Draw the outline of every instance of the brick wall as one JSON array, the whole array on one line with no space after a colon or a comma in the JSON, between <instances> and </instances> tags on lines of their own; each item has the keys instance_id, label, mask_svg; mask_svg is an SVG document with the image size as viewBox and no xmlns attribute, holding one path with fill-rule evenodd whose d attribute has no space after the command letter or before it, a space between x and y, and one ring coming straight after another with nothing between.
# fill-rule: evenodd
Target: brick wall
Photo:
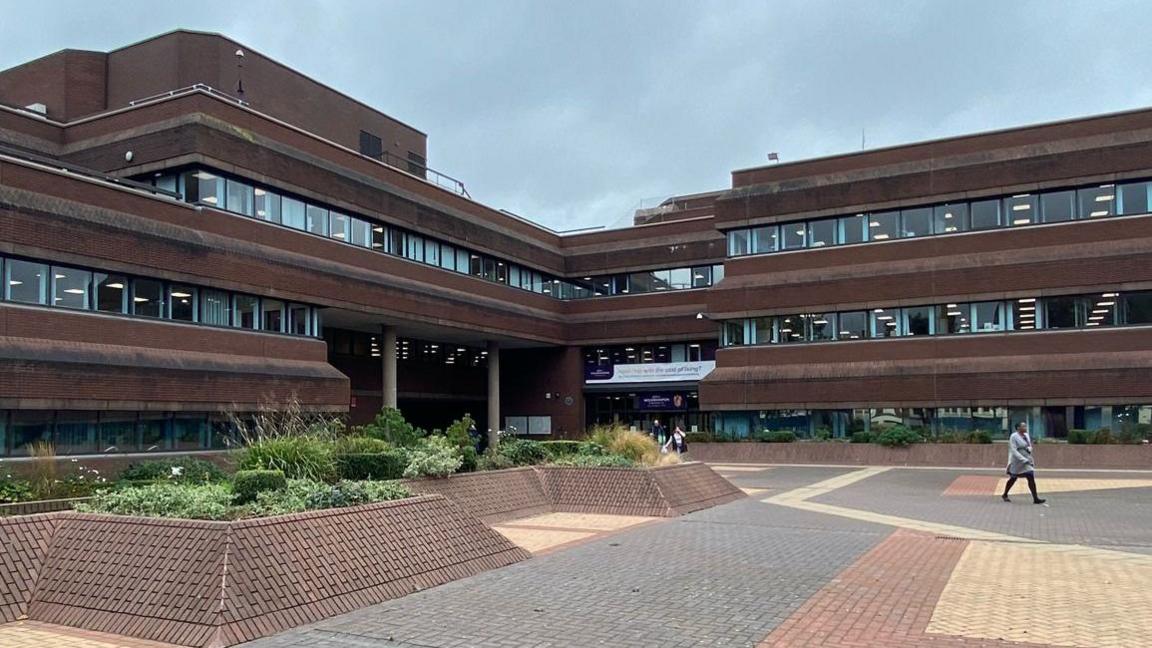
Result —
<instances>
[{"instance_id":1,"label":"brick wall","mask_svg":"<svg viewBox=\"0 0 1152 648\"><path fill-rule=\"evenodd\" d=\"M487 523L493 523L513 518L535 515L551 511L551 504L534 469L526 467L516 469L455 475L442 479L411 480L406 482L412 491L425 494L439 494L456 502L471 514Z\"/></svg>"},{"instance_id":2,"label":"brick wall","mask_svg":"<svg viewBox=\"0 0 1152 648\"><path fill-rule=\"evenodd\" d=\"M57 518L53 515L0 519L0 623L7 623L18 619L27 613L29 600L43 567L43 561Z\"/></svg>"}]
</instances>

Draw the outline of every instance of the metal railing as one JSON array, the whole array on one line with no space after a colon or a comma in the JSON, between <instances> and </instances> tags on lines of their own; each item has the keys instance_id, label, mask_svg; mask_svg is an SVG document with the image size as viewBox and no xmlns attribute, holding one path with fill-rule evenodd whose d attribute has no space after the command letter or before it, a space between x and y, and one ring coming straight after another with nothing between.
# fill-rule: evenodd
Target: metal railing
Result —
<instances>
[{"instance_id":1,"label":"metal railing","mask_svg":"<svg viewBox=\"0 0 1152 648\"><path fill-rule=\"evenodd\" d=\"M466 198L471 199L471 197L462 181L429 167L424 164L384 151L378 156L364 155L371 158L375 159L389 166L409 173Z\"/></svg>"},{"instance_id":2,"label":"metal railing","mask_svg":"<svg viewBox=\"0 0 1152 648\"><path fill-rule=\"evenodd\" d=\"M248 106L249 103L239 98L225 93L205 84L198 83L193 85L160 93L128 102L128 106L135 106L139 104L159 99L167 98L198 91L217 96L242 106Z\"/></svg>"}]
</instances>

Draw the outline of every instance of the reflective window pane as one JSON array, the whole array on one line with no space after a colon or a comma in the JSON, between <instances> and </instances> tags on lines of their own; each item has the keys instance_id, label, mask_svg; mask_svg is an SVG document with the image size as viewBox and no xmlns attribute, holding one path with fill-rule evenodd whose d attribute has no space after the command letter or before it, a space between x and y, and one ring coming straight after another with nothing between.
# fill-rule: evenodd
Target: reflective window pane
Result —
<instances>
[{"instance_id":1,"label":"reflective window pane","mask_svg":"<svg viewBox=\"0 0 1152 648\"><path fill-rule=\"evenodd\" d=\"M903 309L904 319L904 335L913 336L929 335L933 333L933 324L935 317L934 307L927 306L925 307L908 307Z\"/></svg>"},{"instance_id":2,"label":"reflective window pane","mask_svg":"<svg viewBox=\"0 0 1152 648\"><path fill-rule=\"evenodd\" d=\"M349 224L352 244L361 247L371 247L372 240L370 226L368 222L359 219L351 218Z\"/></svg>"},{"instance_id":3,"label":"reflective window pane","mask_svg":"<svg viewBox=\"0 0 1152 648\"><path fill-rule=\"evenodd\" d=\"M90 296L92 276L90 271L58 266L54 266L52 270L53 278L53 305L60 307L88 310L91 305Z\"/></svg>"},{"instance_id":4,"label":"reflective window pane","mask_svg":"<svg viewBox=\"0 0 1152 648\"><path fill-rule=\"evenodd\" d=\"M808 235L809 247L821 247L837 245L837 219L821 219L823 220L812 221L808 223Z\"/></svg>"},{"instance_id":5,"label":"reflective window pane","mask_svg":"<svg viewBox=\"0 0 1152 648\"><path fill-rule=\"evenodd\" d=\"M381 251L386 251L387 237L384 226L380 225L373 225L371 235L371 247L376 250Z\"/></svg>"},{"instance_id":6,"label":"reflective window pane","mask_svg":"<svg viewBox=\"0 0 1152 648\"><path fill-rule=\"evenodd\" d=\"M757 227L752 232L752 252L760 254L763 253L776 252L779 248L778 240L779 234L779 227L775 225Z\"/></svg>"},{"instance_id":7,"label":"reflective window pane","mask_svg":"<svg viewBox=\"0 0 1152 648\"><path fill-rule=\"evenodd\" d=\"M860 214L861 215L848 216L838 219L839 235L839 239L842 244L848 244L861 243L867 240L869 221L868 215Z\"/></svg>"},{"instance_id":8,"label":"reflective window pane","mask_svg":"<svg viewBox=\"0 0 1152 648\"><path fill-rule=\"evenodd\" d=\"M1049 223L1069 221L1075 219L1076 191L1055 191L1040 195L1040 206L1042 222Z\"/></svg>"},{"instance_id":9,"label":"reflective window pane","mask_svg":"<svg viewBox=\"0 0 1152 648\"><path fill-rule=\"evenodd\" d=\"M250 216L254 214L253 207L253 199L254 195L253 188L246 184L230 179L226 181L227 193L225 209L241 214Z\"/></svg>"},{"instance_id":10,"label":"reflective window pane","mask_svg":"<svg viewBox=\"0 0 1152 648\"><path fill-rule=\"evenodd\" d=\"M810 341L826 341L835 339L837 313L821 313L819 314L809 314L807 317L808 330L807 334Z\"/></svg>"},{"instance_id":11,"label":"reflective window pane","mask_svg":"<svg viewBox=\"0 0 1152 648\"><path fill-rule=\"evenodd\" d=\"M899 237L899 212L894 211L892 212L886 212L874 213L869 215L869 231L868 235L869 241L877 241L894 239Z\"/></svg>"},{"instance_id":12,"label":"reflective window pane","mask_svg":"<svg viewBox=\"0 0 1152 648\"><path fill-rule=\"evenodd\" d=\"M169 310L171 319L185 321L195 321L196 317L196 307L197 289L191 286L179 285L172 285L170 288Z\"/></svg>"},{"instance_id":13,"label":"reflective window pane","mask_svg":"<svg viewBox=\"0 0 1152 648\"><path fill-rule=\"evenodd\" d=\"M869 323L867 311L853 311L849 312L839 313L837 330L837 336L839 340L856 339L865 339L869 337Z\"/></svg>"},{"instance_id":14,"label":"reflective window pane","mask_svg":"<svg viewBox=\"0 0 1152 648\"><path fill-rule=\"evenodd\" d=\"M978 302L973 304L974 325L972 330L979 332L1002 331L1006 329L1006 310L1005 302L995 301L991 302Z\"/></svg>"},{"instance_id":15,"label":"reflective window pane","mask_svg":"<svg viewBox=\"0 0 1152 648\"><path fill-rule=\"evenodd\" d=\"M165 317L164 307L165 297L162 282L148 279L133 279L132 284L132 311L134 315L159 318Z\"/></svg>"},{"instance_id":16,"label":"reflective window pane","mask_svg":"<svg viewBox=\"0 0 1152 648\"><path fill-rule=\"evenodd\" d=\"M288 309L288 332L297 335L305 336L310 334L310 310L308 306L297 304L291 304Z\"/></svg>"},{"instance_id":17,"label":"reflective window pane","mask_svg":"<svg viewBox=\"0 0 1152 648\"><path fill-rule=\"evenodd\" d=\"M711 279L711 266L699 266L691 268L692 278L692 288L701 288L710 286L712 282Z\"/></svg>"},{"instance_id":18,"label":"reflective window pane","mask_svg":"<svg viewBox=\"0 0 1152 648\"><path fill-rule=\"evenodd\" d=\"M1090 188L1077 190L1078 212L1078 218L1095 218L1112 216L1117 213L1117 191L1114 185L1109 184Z\"/></svg>"},{"instance_id":19,"label":"reflective window pane","mask_svg":"<svg viewBox=\"0 0 1152 648\"><path fill-rule=\"evenodd\" d=\"M260 319L259 300L256 296L242 295L234 295L233 322L233 326L248 329L256 329L260 328Z\"/></svg>"},{"instance_id":20,"label":"reflective window pane","mask_svg":"<svg viewBox=\"0 0 1152 648\"><path fill-rule=\"evenodd\" d=\"M1123 293L1120 297L1122 301L1123 311L1125 315L1125 323L1130 325L1145 324L1152 324L1152 290L1143 292Z\"/></svg>"},{"instance_id":21,"label":"reflective window pane","mask_svg":"<svg viewBox=\"0 0 1152 648\"><path fill-rule=\"evenodd\" d=\"M281 198L279 195L257 187L254 191L254 215L260 219L275 223L281 223Z\"/></svg>"},{"instance_id":22,"label":"reflective window pane","mask_svg":"<svg viewBox=\"0 0 1152 648\"><path fill-rule=\"evenodd\" d=\"M94 279L96 294L96 307L99 311L115 313L127 313L127 302L126 298L128 281L124 275L96 273Z\"/></svg>"},{"instance_id":23,"label":"reflective window pane","mask_svg":"<svg viewBox=\"0 0 1152 648\"><path fill-rule=\"evenodd\" d=\"M794 315L783 315L777 317L777 341L780 343L790 343L801 342L805 340L805 318L799 314Z\"/></svg>"},{"instance_id":24,"label":"reflective window pane","mask_svg":"<svg viewBox=\"0 0 1152 648\"><path fill-rule=\"evenodd\" d=\"M262 324L261 328L266 331L281 332L285 331L284 310L284 302L277 300L265 298L261 299L262 311Z\"/></svg>"},{"instance_id":25,"label":"reflective window pane","mask_svg":"<svg viewBox=\"0 0 1152 648\"><path fill-rule=\"evenodd\" d=\"M137 414L133 412L102 412L99 417L98 445L101 453L131 452L137 450L138 446L137 435Z\"/></svg>"},{"instance_id":26,"label":"reflective window pane","mask_svg":"<svg viewBox=\"0 0 1152 648\"><path fill-rule=\"evenodd\" d=\"M737 320L733 321L727 321L722 324L722 341L725 346L736 346L744 344L744 320Z\"/></svg>"},{"instance_id":27,"label":"reflective window pane","mask_svg":"<svg viewBox=\"0 0 1152 648\"><path fill-rule=\"evenodd\" d=\"M923 207L902 210L901 214L902 224L902 234L904 238L926 236L932 234L933 212L932 208Z\"/></svg>"},{"instance_id":28,"label":"reflective window pane","mask_svg":"<svg viewBox=\"0 0 1152 648\"><path fill-rule=\"evenodd\" d=\"M692 270L689 268L677 268L669 271L669 287L674 290L687 289L692 287Z\"/></svg>"},{"instance_id":29,"label":"reflective window pane","mask_svg":"<svg viewBox=\"0 0 1152 648\"><path fill-rule=\"evenodd\" d=\"M878 338L895 337L902 335L902 330L899 308L876 308L871 311L872 331L872 337Z\"/></svg>"},{"instance_id":30,"label":"reflective window pane","mask_svg":"<svg viewBox=\"0 0 1152 648\"><path fill-rule=\"evenodd\" d=\"M8 259L5 264L6 278L5 282L6 298L11 301L34 304L45 304L47 300L48 275L49 271L48 265L12 259Z\"/></svg>"},{"instance_id":31,"label":"reflective window pane","mask_svg":"<svg viewBox=\"0 0 1152 648\"><path fill-rule=\"evenodd\" d=\"M728 246L728 256L740 256L749 254L749 230L735 230L728 232L727 236Z\"/></svg>"},{"instance_id":32,"label":"reflective window pane","mask_svg":"<svg viewBox=\"0 0 1152 648\"><path fill-rule=\"evenodd\" d=\"M185 174L183 179L185 190L186 200L193 202L199 202L224 209L224 179L207 171L193 171Z\"/></svg>"},{"instance_id":33,"label":"reflective window pane","mask_svg":"<svg viewBox=\"0 0 1152 648\"><path fill-rule=\"evenodd\" d=\"M970 211L970 221L972 230L978 230L998 228L1002 226L1001 209L1001 202L998 200L984 200L970 203L969 207Z\"/></svg>"},{"instance_id":34,"label":"reflective window pane","mask_svg":"<svg viewBox=\"0 0 1152 648\"><path fill-rule=\"evenodd\" d=\"M206 324L220 326L231 326L231 300L229 294L222 291L205 289L201 291L201 308L200 321Z\"/></svg>"},{"instance_id":35,"label":"reflective window pane","mask_svg":"<svg viewBox=\"0 0 1152 648\"><path fill-rule=\"evenodd\" d=\"M1037 196L1030 194L1023 194L1003 199L1003 210L1010 225L1017 226L1038 223L1039 221Z\"/></svg>"},{"instance_id":36,"label":"reflective window pane","mask_svg":"<svg viewBox=\"0 0 1152 648\"><path fill-rule=\"evenodd\" d=\"M307 205L305 214L306 216L306 225L305 229L311 233L323 236L327 236L329 223L328 210L314 205Z\"/></svg>"},{"instance_id":37,"label":"reflective window pane","mask_svg":"<svg viewBox=\"0 0 1152 648\"><path fill-rule=\"evenodd\" d=\"M936 335L967 333L971 330L970 314L971 309L969 303L954 303L937 306Z\"/></svg>"},{"instance_id":38,"label":"reflective window pane","mask_svg":"<svg viewBox=\"0 0 1152 648\"><path fill-rule=\"evenodd\" d=\"M946 234L967 231L969 227L969 212L967 203L956 203L936 206L933 210L933 231L937 234Z\"/></svg>"},{"instance_id":39,"label":"reflective window pane","mask_svg":"<svg viewBox=\"0 0 1152 648\"><path fill-rule=\"evenodd\" d=\"M433 241L427 241L425 247L424 262L430 265L440 266L440 245Z\"/></svg>"},{"instance_id":40,"label":"reflective window pane","mask_svg":"<svg viewBox=\"0 0 1152 648\"><path fill-rule=\"evenodd\" d=\"M281 208L283 224L287 226L300 230L306 229L306 205L302 202L285 196L282 200Z\"/></svg>"},{"instance_id":41,"label":"reflective window pane","mask_svg":"<svg viewBox=\"0 0 1152 648\"><path fill-rule=\"evenodd\" d=\"M420 262L424 262L424 238L413 234L408 234L406 238L405 254L405 258Z\"/></svg>"},{"instance_id":42,"label":"reflective window pane","mask_svg":"<svg viewBox=\"0 0 1152 648\"><path fill-rule=\"evenodd\" d=\"M440 249L440 267L449 270L455 270L456 258L456 249L446 244L441 244ZM519 274L513 284L517 285L519 281Z\"/></svg>"},{"instance_id":43,"label":"reflective window pane","mask_svg":"<svg viewBox=\"0 0 1152 648\"><path fill-rule=\"evenodd\" d=\"M466 250L456 249L456 272L467 274L471 272L471 256ZM529 278L529 276L526 272L521 278ZM531 284L530 281L524 288L530 288Z\"/></svg>"},{"instance_id":44,"label":"reflective window pane","mask_svg":"<svg viewBox=\"0 0 1152 648\"><path fill-rule=\"evenodd\" d=\"M780 235L781 249L786 250L792 250L805 248L806 242L806 226L804 222L793 222L780 225Z\"/></svg>"},{"instance_id":45,"label":"reflective window pane","mask_svg":"<svg viewBox=\"0 0 1152 648\"><path fill-rule=\"evenodd\" d=\"M349 221L349 216L334 211L329 213L329 237L347 242L350 242Z\"/></svg>"},{"instance_id":46,"label":"reflective window pane","mask_svg":"<svg viewBox=\"0 0 1152 648\"><path fill-rule=\"evenodd\" d=\"M1038 311L1038 302L1036 298L1020 298L1015 301L1014 310L1013 328L1016 330L1035 330L1039 328L1037 323Z\"/></svg>"},{"instance_id":47,"label":"reflective window pane","mask_svg":"<svg viewBox=\"0 0 1152 648\"><path fill-rule=\"evenodd\" d=\"M496 263L495 281L499 283L508 283L507 266L504 262L498 261Z\"/></svg>"},{"instance_id":48,"label":"reflective window pane","mask_svg":"<svg viewBox=\"0 0 1152 648\"><path fill-rule=\"evenodd\" d=\"M750 335L752 344L770 344L774 342L773 317L761 317L759 318L753 318L750 320Z\"/></svg>"},{"instance_id":49,"label":"reflective window pane","mask_svg":"<svg viewBox=\"0 0 1152 648\"><path fill-rule=\"evenodd\" d=\"M1149 206L1152 201L1152 183L1144 182L1128 183L1119 185L1119 197L1118 214L1123 215L1146 214L1150 212Z\"/></svg>"}]
</instances>

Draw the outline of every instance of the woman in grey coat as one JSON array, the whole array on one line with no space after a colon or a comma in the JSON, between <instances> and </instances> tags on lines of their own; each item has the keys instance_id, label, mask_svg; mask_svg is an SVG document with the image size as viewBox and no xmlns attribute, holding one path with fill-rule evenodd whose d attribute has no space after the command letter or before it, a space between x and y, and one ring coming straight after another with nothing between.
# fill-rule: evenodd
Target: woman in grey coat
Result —
<instances>
[{"instance_id":1,"label":"woman in grey coat","mask_svg":"<svg viewBox=\"0 0 1152 648\"><path fill-rule=\"evenodd\" d=\"M1034 504L1043 504L1047 500L1038 498L1034 475L1034 460L1032 454L1032 444L1027 432L1027 424L1023 421L1017 424L1015 433L1009 437L1009 462L1007 468L1008 480L1002 498L1006 502L1010 502L1009 492L1019 477L1025 477L1032 495Z\"/></svg>"}]
</instances>

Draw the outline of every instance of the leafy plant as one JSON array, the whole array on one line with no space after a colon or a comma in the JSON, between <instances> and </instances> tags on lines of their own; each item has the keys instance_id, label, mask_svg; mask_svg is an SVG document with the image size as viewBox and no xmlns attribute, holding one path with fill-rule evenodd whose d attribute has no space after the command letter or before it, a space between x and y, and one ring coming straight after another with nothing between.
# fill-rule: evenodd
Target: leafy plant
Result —
<instances>
[{"instance_id":1,"label":"leafy plant","mask_svg":"<svg viewBox=\"0 0 1152 648\"><path fill-rule=\"evenodd\" d=\"M120 481L135 483L165 482L182 483L212 483L226 481L228 476L222 469L212 462L192 457L177 457L130 464L119 476Z\"/></svg>"},{"instance_id":2,"label":"leafy plant","mask_svg":"<svg viewBox=\"0 0 1152 648\"><path fill-rule=\"evenodd\" d=\"M372 422L357 429L358 434L386 441L397 447L409 448L418 446L423 438L427 437L427 432L409 423L398 409L385 407L381 410Z\"/></svg>"},{"instance_id":3,"label":"leafy plant","mask_svg":"<svg viewBox=\"0 0 1152 648\"><path fill-rule=\"evenodd\" d=\"M1067 442L1070 444L1081 445L1090 443L1090 437L1091 433L1086 430L1080 429L1071 429L1068 431Z\"/></svg>"},{"instance_id":4,"label":"leafy plant","mask_svg":"<svg viewBox=\"0 0 1152 648\"><path fill-rule=\"evenodd\" d=\"M923 438L917 433L901 425L895 425L883 430L873 438L873 442L888 447L904 447L913 444L922 442Z\"/></svg>"},{"instance_id":5,"label":"leafy plant","mask_svg":"<svg viewBox=\"0 0 1152 648\"><path fill-rule=\"evenodd\" d=\"M14 503L32 500L34 495L31 483L27 480L14 478L10 475L6 475L4 478L0 479L0 504L9 503Z\"/></svg>"},{"instance_id":6,"label":"leafy plant","mask_svg":"<svg viewBox=\"0 0 1152 648\"><path fill-rule=\"evenodd\" d=\"M93 499L86 502L78 502L73 506L77 511L148 517L161 517L214 520L228 519L231 512L232 491L226 484L184 485L176 484L153 484L138 487L99 492Z\"/></svg>"},{"instance_id":7,"label":"leafy plant","mask_svg":"<svg viewBox=\"0 0 1152 648\"><path fill-rule=\"evenodd\" d=\"M505 455L501 453L495 448L489 448L477 459L477 469L481 471L499 470L511 468L515 467L512 461Z\"/></svg>"},{"instance_id":8,"label":"leafy plant","mask_svg":"<svg viewBox=\"0 0 1152 648\"><path fill-rule=\"evenodd\" d=\"M383 452L390 450L393 446L387 442L376 438L363 436L345 436L337 439L334 443L333 451L335 455L350 454L371 454Z\"/></svg>"},{"instance_id":9,"label":"leafy plant","mask_svg":"<svg viewBox=\"0 0 1152 648\"><path fill-rule=\"evenodd\" d=\"M797 438L794 432L788 431L773 431L765 430L756 435L757 440L768 443L790 443L795 442Z\"/></svg>"},{"instance_id":10,"label":"leafy plant","mask_svg":"<svg viewBox=\"0 0 1152 648\"><path fill-rule=\"evenodd\" d=\"M291 438L306 437L333 440L344 434L345 425L342 418L327 413L304 411L297 397L293 395L284 403L263 403L255 413L242 413L230 412L226 413L238 439L232 440L247 445L270 439L287 437Z\"/></svg>"},{"instance_id":11,"label":"leafy plant","mask_svg":"<svg viewBox=\"0 0 1152 648\"><path fill-rule=\"evenodd\" d=\"M37 441L28 444L29 455L33 458L33 466L31 482L32 489L36 499L46 499L51 497L53 487L57 480L57 466L55 449L52 443L44 441Z\"/></svg>"},{"instance_id":12,"label":"leafy plant","mask_svg":"<svg viewBox=\"0 0 1152 648\"><path fill-rule=\"evenodd\" d=\"M551 464L558 466L589 467L635 467L637 463L624 456L610 454L602 455L581 455L577 454L557 458Z\"/></svg>"},{"instance_id":13,"label":"leafy plant","mask_svg":"<svg viewBox=\"0 0 1152 648\"><path fill-rule=\"evenodd\" d=\"M971 432L968 436L967 442L975 444L991 444L993 441L992 435L988 430L979 429Z\"/></svg>"},{"instance_id":14,"label":"leafy plant","mask_svg":"<svg viewBox=\"0 0 1152 648\"><path fill-rule=\"evenodd\" d=\"M722 439L715 438L710 432L690 432L685 435L686 440L689 444L698 443L714 442Z\"/></svg>"},{"instance_id":15,"label":"leafy plant","mask_svg":"<svg viewBox=\"0 0 1152 648\"><path fill-rule=\"evenodd\" d=\"M446 477L459 469L463 462L459 449L454 446L443 436L430 436L410 451L408 465L402 475L407 478L426 477Z\"/></svg>"},{"instance_id":16,"label":"leafy plant","mask_svg":"<svg viewBox=\"0 0 1152 648\"><path fill-rule=\"evenodd\" d=\"M289 479L309 479L317 481L328 481L333 479L337 471L333 453L333 445L329 440L311 436L281 436L261 439L251 443L243 450L239 462L240 470L281 470Z\"/></svg>"},{"instance_id":17,"label":"leafy plant","mask_svg":"<svg viewBox=\"0 0 1152 648\"><path fill-rule=\"evenodd\" d=\"M873 439L873 435L869 432L864 430L857 430L850 435L850 443L871 443Z\"/></svg>"},{"instance_id":18,"label":"leafy plant","mask_svg":"<svg viewBox=\"0 0 1152 648\"><path fill-rule=\"evenodd\" d=\"M399 479L403 474L409 462L409 452L401 448L391 448L380 452L353 454L337 454L335 460L337 473L340 479L347 480L384 480Z\"/></svg>"},{"instance_id":19,"label":"leafy plant","mask_svg":"<svg viewBox=\"0 0 1152 648\"><path fill-rule=\"evenodd\" d=\"M582 442L571 440L550 440L538 442L538 445L548 457L553 459L577 454L581 451Z\"/></svg>"},{"instance_id":20,"label":"leafy plant","mask_svg":"<svg viewBox=\"0 0 1152 648\"><path fill-rule=\"evenodd\" d=\"M254 501L259 493L267 491L281 490L287 487L287 480L282 470L241 470L236 473L233 479L233 491L236 503L244 503Z\"/></svg>"},{"instance_id":21,"label":"leafy plant","mask_svg":"<svg viewBox=\"0 0 1152 648\"><path fill-rule=\"evenodd\" d=\"M826 427L820 427L815 430L814 437L815 440L823 441L827 441L833 439L833 433L831 429Z\"/></svg>"},{"instance_id":22,"label":"leafy plant","mask_svg":"<svg viewBox=\"0 0 1152 648\"><path fill-rule=\"evenodd\" d=\"M638 463L653 464L659 460L660 455L658 442L642 432L629 430L618 424L608 426L594 426L590 435L587 440L605 449L608 453L620 455Z\"/></svg>"},{"instance_id":23,"label":"leafy plant","mask_svg":"<svg viewBox=\"0 0 1152 648\"><path fill-rule=\"evenodd\" d=\"M1104 427L1096 431L1091 440L1090 443L1104 445L1115 443L1117 442L1110 428Z\"/></svg>"},{"instance_id":24,"label":"leafy plant","mask_svg":"<svg viewBox=\"0 0 1152 648\"><path fill-rule=\"evenodd\" d=\"M402 484L390 481L368 482L343 481L332 484L303 480L290 480L285 489L259 493L254 503L247 506L242 512L246 516L252 517L287 514L320 509L340 507L404 498L410 496L409 490Z\"/></svg>"},{"instance_id":25,"label":"leafy plant","mask_svg":"<svg viewBox=\"0 0 1152 648\"><path fill-rule=\"evenodd\" d=\"M534 465L542 463L548 459L548 454L537 442L525 439L505 438L498 444L497 451L507 457L513 465L518 466Z\"/></svg>"}]
</instances>

